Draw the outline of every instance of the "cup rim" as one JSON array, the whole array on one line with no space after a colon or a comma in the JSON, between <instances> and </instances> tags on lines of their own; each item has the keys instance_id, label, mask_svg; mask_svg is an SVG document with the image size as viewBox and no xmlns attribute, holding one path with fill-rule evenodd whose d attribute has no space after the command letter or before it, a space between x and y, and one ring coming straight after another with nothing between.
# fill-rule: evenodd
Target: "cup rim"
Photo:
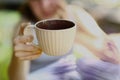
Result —
<instances>
[{"instance_id":1,"label":"cup rim","mask_svg":"<svg viewBox=\"0 0 120 80\"><path fill-rule=\"evenodd\" d=\"M39 29L39 30L50 31L62 31L71 29L77 26L76 25L73 21L72 21L64 19L44 19L46 20L41 20L35 23L35 28ZM52 30L46 29L38 28L37 25L38 24L45 21L50 21L53 20L51 21L57 20L70 22L74 25L72 27L64 29Z\"/></svg>"}]
</instances>

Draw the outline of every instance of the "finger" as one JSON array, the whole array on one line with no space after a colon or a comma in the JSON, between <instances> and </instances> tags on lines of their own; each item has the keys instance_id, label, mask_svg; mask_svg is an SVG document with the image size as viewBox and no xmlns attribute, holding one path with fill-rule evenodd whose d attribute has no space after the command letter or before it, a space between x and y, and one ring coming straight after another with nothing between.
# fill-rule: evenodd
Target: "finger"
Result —
<instances>
[{"instance_id":1,"label":"finger","mask_svg":"<svg viewBox=\"0 0 120 80\"><path fill-rule=\"evenodd\" d=\"M113 53L118 53L118 50L114 42L112 41L111 41L107 43L107 46L109 50L115 52Z\"/></svg>"},{"instance_id":2,"label":"finger","mask_svg":"<svg viewBox=\"0 0 120 80\"><path fill-rule=\"evenodd\" d=\"M33 36L31 35L27 35L23 36L19 36L15 38L14 43L17 44L23 43L24 44L27 42L32 42L33 40Z\"/></svg>"},{"instance_id":3,"label":"finger","mask_svg":"<svg viewBox=\"0 0 120 80\"><path fill-rule=\"evenodd\" d=\"M107 46L106 51L105 49L106 56L110 58L112 60L113 59L117 61L117 60L119 57L119 52L115 44L114 45L114 41L113 43L112 41L108 43Z\"/></svg>"},{"instance_id":4,"label":"finger","mask_svg":"<svg viewBox=\"0 0 120 80\"><path fill-rule=\"evenodd\" d=\"M15 46L14 50L17 51L33 51L31 52L36 51L41 51L41 49L40 48L35 46L31 44L32 45L21 44L19 44Z\"/></svg>"},{"instance_id":5,"label":"finger","mask_svg":"<svg viewBox=\"0 0 120 80\"><path fill-rule=\"evenodd\" d=\"M104 62L105 61L117 64L118 62L118 58L117 60L118 57L113 54L114 53L108 50L106 50L106 52L105 50L103 54L101 54L101 58Z\"/></svg>"},{"instance_id":6,"label":"finger","mask_svg":"<svg viewBox=\"0 0 120 80\"><path fill-rule=\"evenodd\" d=\"M21 52L16 52L15 55L17 57L25 57L35 55L41 54L43 52L41 51L30 52L26 52L20 51Z\"/></svg>"},{"instance_id":7,"label":"finger","mask_svg":"<svg viewBox=\"0 0 120 80\"><path fill-rule=\"evenodd\" d=\"M25 27L29 25L31 25L31 23L29 22L27 23L23 23L22 22L21 27Z\"/></svg>"},{"instance_id":8,"label":"finger","mask_svg":"<svg viewBox=\"0 0 120 80\"><path fill-rule=\"evenodd\" d=\"M37 54L39 55L34 55L32 56L19 58L21 60L33 60L39 57L40 57L41 54Z\"/></svg>"},{"instance_id":9,"label":"finger","mask_svg":"<svg viewBox=\"0 0 120 80\"><path fill-rule=\"evenodd\" d=\"M106 57L100 59L106 62L109 62L115 64L119 64L119 61L115 59Z\"/></svg>"},{"instance_id":10,"label":"finger","mask_svg":"<svg viewBox=\"0 0 120 80\"><path fill-rule=\"evenodd\" d=\"M26 26L30 25L30 23L22 23L20 26L19 35L23 35L24 30Z\"/></svg>"}]
</instances>

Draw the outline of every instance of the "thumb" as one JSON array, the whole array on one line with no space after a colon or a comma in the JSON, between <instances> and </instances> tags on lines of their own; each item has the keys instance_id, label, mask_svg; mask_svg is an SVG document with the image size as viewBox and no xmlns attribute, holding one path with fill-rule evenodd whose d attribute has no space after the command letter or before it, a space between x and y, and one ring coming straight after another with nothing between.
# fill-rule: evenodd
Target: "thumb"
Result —
<instances>
[{"instance_id":1,"label":"thumb","mask_svg":"<svg viewBox=\"0 0 120 80\"><path fill-rule=\"evenodd\" d=\"M24 30L27 26L31 24L32 23L22 23L20 26L19 32L18 35L24 35Z\"/></svg>"}]
</instances>

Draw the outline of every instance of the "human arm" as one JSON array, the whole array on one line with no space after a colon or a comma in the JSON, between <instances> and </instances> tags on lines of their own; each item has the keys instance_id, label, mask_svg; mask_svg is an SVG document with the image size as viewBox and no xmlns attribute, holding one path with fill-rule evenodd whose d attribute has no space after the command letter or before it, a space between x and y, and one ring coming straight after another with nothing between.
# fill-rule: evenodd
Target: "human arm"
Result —
<instances>
[{"instance_id":1,"label":"human arm","mask_svg":"<svg viewBox=\"0 0 120 80\"><path fill-rule=\"evenodd\" d=\"M119 53L116 47L115 46L114 42L112 40L98 25L91 15L90 15L84 10L80 8L75 7L74 11L75 13L74 12L75 21L77 25L78 29L77 30L76 38L76 42L81 44L88 48L91 52L99 58L105 61L107 61L115 63L119 63L119 59L118 55ZM108 44L110 43L112 46L113 52L111 49L110 51L110 46Z\"/></svg>"},{"instance_id":2,"label":"human arm","mask_svg":"<svg viewBox=\"0 0 120 80\"><path fill-rule=\"evenodd\" d=\"M10 80L26 80L27 76L29 72L30 62L29 60L35 59L40 56L41 52L40 53L41 49L39 52L38 47L37 50L34 46L30 45L32 46L28 46L23 43L30 42L34 39L33 38L32 36L25 36L23 35L24 27L26 27L26 24L23 25L22 23L22 26L18 27L20 28L16 28L14 34L15 32L14 43L13 47L14 49L14 53L10 64L9 71L9 76ZM39 54L39 56L37 55L36 57L32 57L35 55L31 55L32 53L32 51L30 52L28 52L29 49L34 51L37 51L38 49L39 53L37 52L34 54ZM24 51L26 52L23 52ZM26 54L27 53L29 54Z\"/></svg>"}]
</instances>

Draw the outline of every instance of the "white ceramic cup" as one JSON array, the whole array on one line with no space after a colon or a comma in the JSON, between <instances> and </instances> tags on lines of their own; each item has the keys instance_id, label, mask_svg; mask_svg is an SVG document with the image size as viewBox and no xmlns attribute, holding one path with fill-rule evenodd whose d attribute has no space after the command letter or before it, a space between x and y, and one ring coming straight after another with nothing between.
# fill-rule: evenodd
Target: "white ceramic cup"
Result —
<instances>
[{"instance_id":1,"label":"white ceramic cup","mask_svg":"<svg viewBox=\"0 0 120 80\"><path fill-rule=\"evenodd\" d=\"M76 29L75 23L71 22L73 21L58 19L49 19L45 20L39 21L34 25L28 26L28 28L32 28L33 29L34 27L36 34L36 35L39 45L38 45L42 50L45 54L52 56L60 56L65 54L69 52L69 51L72 47L75 37Z\"/></svg>"}]
</instances>

